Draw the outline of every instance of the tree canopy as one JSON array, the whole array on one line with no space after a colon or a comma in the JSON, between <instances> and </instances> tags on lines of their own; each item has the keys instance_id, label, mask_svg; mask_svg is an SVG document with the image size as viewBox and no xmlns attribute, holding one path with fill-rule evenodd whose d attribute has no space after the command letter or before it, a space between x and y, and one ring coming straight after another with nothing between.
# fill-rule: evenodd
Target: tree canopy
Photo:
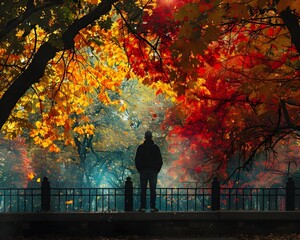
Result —
<instances>
[{"instance_id":1,"label":"tree canopy","mask_svg":"<svg viewBox=\"0 0 300 240\"><path fill-rule=\"evenodd\" d=\"M146 85L156 88L157 94L164 93L171 97L176 104L168 110L161 128L168 132L169 151L178 157L170 171L180 168L183 175L190 171L199 174L203 172L211 173L203 180L208 180L213 173L226 179L242 169L250 169L254 161L273 159L281 147L298 145L300 95L299 90L300 63L299 59L300 47L300 0L226 0L129 0L125 1L109 0L49 1L43 0L1 1L0 32L0 65L1 69L0 84L0 125L8 137L15 137L27 128L35 142L55 152L59 151L57 140L75 146L74 134L95 134L89 117L84 115L85 108L96 100L106 104L115 104L123 112L126 108L126 103L110 96L114 93L120 94L122 81L137 78ZM235 165L231 173L227 170Z\"/></svg>"},{"instance_id":2,"label":"tree canopy","mask_svg":"<svg viewBox=\"0 0 300 240\"><path fill-rule=\"evenodd\" d=\"M191 169L199 173L206 172L217 174L226 179L240 170L250 169L254 161L259 159L272 160L277 154L280 145L297 144L299 122L298 117L299 100L297 101L299 73L299 1L161 1L159 6L150 14L145 13L146 19L140 27L142 36L137 38L137 44L133 51L147 57L147 71L154 70L157 78L169 83L177 94L177 105L169 114L164 127L170 127L169 137L171 151L178 152L179 158L174 163L174 169L180 168L184 178ZM138 43L145 38L155 43L154 53L160 53L155 57L139 50ZM231 174L227 171L230 166L236 166ZM128 48L133 44L129 41Z\"/></svg>"}]
</instances>

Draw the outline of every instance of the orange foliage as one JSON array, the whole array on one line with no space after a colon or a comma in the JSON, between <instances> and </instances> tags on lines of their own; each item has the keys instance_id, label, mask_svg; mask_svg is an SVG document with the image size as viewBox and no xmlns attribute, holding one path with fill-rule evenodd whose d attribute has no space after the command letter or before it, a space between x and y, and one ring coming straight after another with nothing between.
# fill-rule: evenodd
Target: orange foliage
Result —
<instances>
[{"instance_id":1,"label":"orange foliage","mask_svg":"<svg viewBox=\"0 0 300 240\"><path fill-rule=\"evenodd\" d=\"M293 139L300 122L298 112L300 104L299 67L299 55L293 39L280 14L287 10L299 20L299 0L279 1L231 1L179 0L173 1L157 0L155 1L119 1L123 9L113 9L102 19L81 30L74 40L74 49L60 52L49 63L44 76L20 100L3 129L9 137L15 137L23 132L23 128L31 128L30 135L38 145L55 152L59 151L58 142L74 145L73 135L93 135L94 128L84 116L88 107L95 101L100 101L104 104L117 104L121 113L125 111L126 105L112 99L110 93L121 93L121 82L136 77L147 86L155 88L157 94L165 93L171 97L177 105L168 111L162 128L168 130L168 139L170 153L175 154L177 158L170 169L171 175L174 168L180 168L177 178L185 182L190 174L207 182L212 175L217 175L225 179L230 176L229 169L231 164L240 168L247 168L261 153L272 151L277 143L286 138ZM19 66L11 69L5 68L1 77L1 89L3 93L13 82L15 77L30 63L31 57L42 44L49 40L58 48L62 47L61 36L63 29L78 18L84 16L89 9L102 2L98 0L81 1L82 9L72 3L65 5L56 13L49 11L49 15L34 28L30 29L22 27L14 32L14 42L7 42L0 46L1 62L3 66ZM157 116L153 111L151 119L156 120ZM14 14L25 10L19 7ZM34 116L34 125L28 120ZM14 18L6 11L10 20ZM54 32L48 33L49 27ZM133 12L127 11L128 6ZM19 51L12 51L15 47Z\"/></svg>"},{"instance_id":2,"label":"orange foliage","mask_svg":"<svg viewBox=\"0 0 300 240\"><path fill-rule=\"evenodd\" d=\"M293 132L298 129L290 126L290 134L285 129L287 124L282 117L281 103L292 103L297 110L300 105L297 97L299 92L297 72L297 64L299 60L299 54L291 43L290 34L275 11L266 9L271 8L268 2L257 4L255 0L246 3L228 2L226 6L218 1L169 1L157 1L158 5L149 15L146 11L143 16L143 23L139 25L139 37L129 31L123 40L126 47L129 61L135 72L144 79L144 83L149 85L158 82L169 83L177 95L177 105L167 113L163 128L169 129L168 140L170 153L177 156L170 169L170 173L182 181L186 181L186 175L193 171L192 175L207 182L213 174L225 179L231 175L230 170L234 165L239 169L246 168L264 151L272 153L272 147L268 147L268 143L287 136L293 139ZM288 110L294 125L299 123L298 111L292 111L292 105ZM279 11L283 11L283 1L279 1ZM235 163L234 159L239 159L239 163ZM174 169L181 169L175 174ZM145 77L149 73L151 78Z\"/></svg>"}]
</instances>

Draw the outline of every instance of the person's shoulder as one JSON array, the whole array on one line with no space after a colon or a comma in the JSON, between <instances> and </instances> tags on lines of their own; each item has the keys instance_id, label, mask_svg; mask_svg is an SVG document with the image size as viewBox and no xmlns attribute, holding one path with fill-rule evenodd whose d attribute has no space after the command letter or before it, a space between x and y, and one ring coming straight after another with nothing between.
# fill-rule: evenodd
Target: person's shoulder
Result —
<instances>
[{"instance_id":1,"label":"person's shoulder","mask_svg":"<svg viewBox=\"0 0 300 240\"><path fill-rule=\"evenodd\" d=\"M158 145L154 143L153 146L158 149L160 149Z\"/></svg>"},{"instance_id":2,"label":"person's shoulder","mask_svg":"<svg viewBox=\"0 0 300 240\"><path fill-rule=\"evenodd\" d=\"M141 149L145 147L145 143L141 143L138 147L138 149Z\"/></svg>"},{"instance_id":3,"label":"person's shoulder","mask_svg":"<svg viewBox=\"0 0 300 240\"><path fill-rule=\"evenodd\" d=\"M139 148L143 147L143 143L139 145L138 144L138 148Z\"/></svg>"}]
</instances>

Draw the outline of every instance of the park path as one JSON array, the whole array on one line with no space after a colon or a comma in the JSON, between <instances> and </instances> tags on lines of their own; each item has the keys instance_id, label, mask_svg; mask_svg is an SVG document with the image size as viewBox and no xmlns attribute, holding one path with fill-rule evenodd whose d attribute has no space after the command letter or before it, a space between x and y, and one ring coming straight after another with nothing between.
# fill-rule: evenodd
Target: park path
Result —
<instances>
[{"instance_id":1,"label":"park path","mask_svg":"<svg viewBox=\"0 0 300 240\"><path fill-rule=\"evenodd\" d=\"M158 237L153 237L149 238L140 236L138 237L123 237L119 238L101 237L67 237L69 236L59 237L58 236L52 237L47 236L39 237L17 236L11 237L5 236L7 237L0 237L1 240L52 240L101 240L241 240L237 237L196 237L178 238Z\"/></svg>"},{"instance_id":2,"label":"park path","mask_svg":"<svg viewBox=\"0 0 300 240\"><path fill-rule=\"evenodd\" d=\"M85 236L59 236L55 235L36 236L32 237L26 236L0 236L0 240L55 240L111 240L300 240L300 234L285 234L281 235L277 234L270 234L268 235L251 235L227 237L183 237L179 238L175 237L145 237L141 236L109 237L100 237L95 236L91 237Z\"/></svg>"}]
</instances>

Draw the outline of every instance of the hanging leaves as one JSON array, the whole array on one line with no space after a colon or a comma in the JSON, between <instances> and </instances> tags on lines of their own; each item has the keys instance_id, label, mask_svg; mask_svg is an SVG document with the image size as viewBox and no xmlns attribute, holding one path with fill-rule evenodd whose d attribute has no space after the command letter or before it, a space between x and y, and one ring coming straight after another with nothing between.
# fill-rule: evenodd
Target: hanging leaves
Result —
<instances>
[{"instance_id":1,"label":"hanging leaves","mask_svg":"<svg viewBox=\"0 0 300 240\"><path fill-rule=\"evenodd\" d=\"M8 137L16 137L26 128L30 128L32 137L36 143L55 152L59 151L58 142L74 145L74 136L93 135L95 130L90 123L90 116L85 116L93 103L100 102L105 106L113 105L124 115L130 106L119 99L122 92L122 81L137 78L147 86L155 89L157 96L166 93L177 105L167 113L163 128L169 130L170 151L178 157L174 164L182 170L183 175L208 171L228 177L226 170L233 159L239 159L241 167L248 168L258 155L273 148L274 139L292 135L281 129L290 129L291 133L298 129L299 118L296 111L292 111L291 105L298 104L299 80L299 55L290 28L285 27L280 14L286 11L294 16L299 26L299 0L271 2L265 1L200 1L119 1L116 7L103 16L82 28L79 34L68 39L70 27L82 20L106 1L89 0L78 3L71 2L55 3L36 1L34 5L36 12L30 15L23 1L14 4L6 2L1 5L0 31L1 97L11 87L24 70L33 64L33 59L40 49L50 49L53 56L45 63L46 69L39 72L40 76L34 84L28 83L31 87L19 101L2 130L6 132ZM149 116L152 122L158 122L159 116L154 110ZM188 176L177 176L182 180L186 180ZM131 126L140 126L135 121Z\"/></svg>"}]
</instances>

